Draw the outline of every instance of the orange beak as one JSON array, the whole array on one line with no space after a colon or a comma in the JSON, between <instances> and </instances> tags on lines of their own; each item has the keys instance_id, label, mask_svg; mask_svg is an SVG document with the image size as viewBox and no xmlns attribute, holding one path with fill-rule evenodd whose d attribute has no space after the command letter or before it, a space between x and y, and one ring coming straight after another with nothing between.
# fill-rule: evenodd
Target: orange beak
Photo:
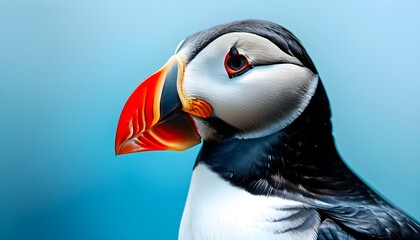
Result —
<instances>
[{"instance_id":1,"label":"orange beak","mask_svg":"<svg viewBox=\"0 0 420 240\"><path fill-rule=\"evenodd\" d=\"M181 86L185 67L182 58L176 55L171 57L165 66L149 77L137 87L127 101L121 113L117 128L115 143L115 151L117 155L138 152L156 150L169 150L182 151L200 143L201 139L198 133L193 120L187 110L194 108L196 100L187 100L183 95ZM205 103L204 111L210 107L210 113L206 112L208 117L211 113L211 107ZM199 107L201 112L203 107ZM203 101L200 101L203 106Z\"/></svg>"}]
</instances>

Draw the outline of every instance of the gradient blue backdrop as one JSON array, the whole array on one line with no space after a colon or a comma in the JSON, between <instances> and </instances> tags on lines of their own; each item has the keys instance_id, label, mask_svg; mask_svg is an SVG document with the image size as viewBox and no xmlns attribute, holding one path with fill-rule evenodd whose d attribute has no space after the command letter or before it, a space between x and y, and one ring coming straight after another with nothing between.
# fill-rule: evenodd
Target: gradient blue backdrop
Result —
<instances>
[{"instance_id":1,"label":"gradient blue backdrop","mask_svg":"<svg viewBox=\"0 0 420 240\"><path fill-rule=\"evenodd\" d=\"M354 1L339 4L328 1L266 1L183 1L161 2L157 1L105 0L40 1L0 0L0 223L0 239L176 239L179 223L187 193L192 166L199 147L183 152L155 152L114 157L114 134L120 111L128 96L142 80L166 62L181 39L199 30L233 20L254 18L274 21L288 28L300 38L318 68L332 104L334 131L338 147L347 163L374 188L416 219L420 219L420 1Z\"/></svg>"}]
</instances>

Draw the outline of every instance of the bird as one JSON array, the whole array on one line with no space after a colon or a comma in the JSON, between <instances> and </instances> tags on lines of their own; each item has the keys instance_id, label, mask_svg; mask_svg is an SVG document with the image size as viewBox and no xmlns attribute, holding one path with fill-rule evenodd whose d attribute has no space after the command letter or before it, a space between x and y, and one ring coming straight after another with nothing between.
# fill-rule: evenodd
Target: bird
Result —
<instances>
[{"instance_id":1,"label":"bird","mask_svg":"<svg viewBox=\"0 0 420 240\"><path fill-rule=\"evenodd\" d=\"M418 222L390 203L372 189L349 168L338 152L332 132L331 113L329 100L317 69L298 38L285 28L273 22L261 20L242 20L215 26L191 35L180 42L174 54L162 68L143 81L133 92L122 109L117 128L115 140L116 155L138 152L160 150L182 151L202 143L194 165L188 194L179 229L178 239L186 240L311 239L420 239L420 226Z\"/></svg>"}]
</instances>

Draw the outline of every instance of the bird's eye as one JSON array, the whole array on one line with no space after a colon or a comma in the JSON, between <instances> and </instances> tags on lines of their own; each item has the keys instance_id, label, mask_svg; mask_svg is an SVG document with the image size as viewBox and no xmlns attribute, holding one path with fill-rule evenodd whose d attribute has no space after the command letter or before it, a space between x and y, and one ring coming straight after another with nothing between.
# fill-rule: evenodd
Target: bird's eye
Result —
<instances>
[{"instance_id":1,"label":"bird's eye","mask_svg":"<svg viewBox=\"0 0 420 240\"><path fill-rule=\"evenodd\" d=\"M241 75L253 68L253 66L249 64L248 60L244 55L240 54L236 48L237 47L232 47L228 53L225 58L225 67L229 77L230 78L236 77Z\"/></svg>"}]
</instances>

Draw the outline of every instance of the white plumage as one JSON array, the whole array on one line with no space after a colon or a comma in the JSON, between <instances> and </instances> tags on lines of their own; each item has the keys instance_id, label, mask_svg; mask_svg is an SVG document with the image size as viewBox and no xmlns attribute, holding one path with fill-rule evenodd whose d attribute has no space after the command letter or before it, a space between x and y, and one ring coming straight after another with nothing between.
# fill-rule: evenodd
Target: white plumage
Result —
<instances>
[{"instance_id":1,"label":"white plumage","mask_svg":"<svg viewBox=\"0 0 420 240\"><path fill-rule=\"evenodd\" d=\"M187 200L181 222L179 237L180 240L257 240L284 239L315 239L320 221L319 215L315 210L307 208L308 206L300 202L284 199L277 197L272 197L253 195L240 188L234 186L229 183L210 170L206 165L200 164L194 169ZM304 230L300 226L305 226Z\"/></svg>"},{"instance_id":2,"label":"white plumage","mask_svg":"<svg viewBox=\"0 0 420 240\"><path fill-rule=\"evenodd\" d=\"M184 88L187 97L192 99L197 98L205 100L213 107L214 113L218 118L241 131L236 138L254 138L268 135L281 130L298 117L307 106L316 89L318 81L318 75L302 65L300 61L284 52L269 40L254 34L236 32L223 35L212 42L201 51L186 67L184 79ZM255 64L256 67L242 75L230 80L223 65L227 52L234 45L238 50L249 58L250 64ZM192 51L187 44L177 54L187 59L188 53ZM206 135L207 130L199 127L200 136L207 141L210 137ZM196 119L197 123L201 119Z\"/></svg>"}]
</instances>

